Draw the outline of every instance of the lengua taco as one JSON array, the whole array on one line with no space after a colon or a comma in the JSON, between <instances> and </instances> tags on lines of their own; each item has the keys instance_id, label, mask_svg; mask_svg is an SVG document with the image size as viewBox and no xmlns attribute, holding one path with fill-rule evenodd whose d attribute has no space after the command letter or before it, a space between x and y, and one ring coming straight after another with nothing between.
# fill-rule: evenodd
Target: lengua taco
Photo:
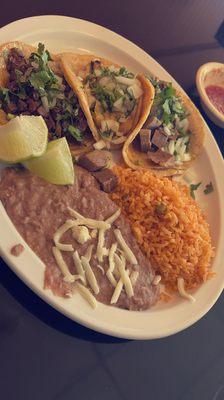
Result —
<instances>
[{"instance_id":1,"label":"lengua taco","mask_svg":"<svg viewBox=\"0 0 224 400\"><path fill-rule=\"evenodd\" d=\"M141 130L131 135L125 143L123 149L123 157L127 165L135 169L151 169L159 175L166 176L183 173L192 163L202 150L205 131L205 125L197 109L187 96L182 93L180 94L174 89L171 83L161 81L155 77L149 76L148 78L155 88L155 95L152 107L150 113Z\"/></svg>"},{"instance_id":2,"label":"lengua taco","mask_svg":"<svg viewBox=\"0 0 224 400\"><path fill-rule=\"evenodd\" d=\"M112 149L122 147L129 136L135 136L141 128L148 116L152 103L154 95L154 89L150 81L146 79L143 74L134 75L125 68L105 59L91 55L82 55L71 53L63 53L61 57L62 70L67 81L76 93L93 135L96 141Z\"/></svg>"},{"instance_id":3,"label":"lengua taco","mask_svg":"<svg viewBox=\"0 0 224 400\"><path fill-rule=\"evenodd\" d=\"M23 114L28 115L41 115L44 119L48 127L50 140L66 136L70 145L71 151L74 155L79 154L89 149L94 140L90 131L84 114L80 106L76 95L64 78L60 65L60 56L50 54L40 42L37 49L33 47L20 42L11 42L5 44L0 47L0 124L5 123L12 118L17 115Z\"/></svg>"}]
</instances>

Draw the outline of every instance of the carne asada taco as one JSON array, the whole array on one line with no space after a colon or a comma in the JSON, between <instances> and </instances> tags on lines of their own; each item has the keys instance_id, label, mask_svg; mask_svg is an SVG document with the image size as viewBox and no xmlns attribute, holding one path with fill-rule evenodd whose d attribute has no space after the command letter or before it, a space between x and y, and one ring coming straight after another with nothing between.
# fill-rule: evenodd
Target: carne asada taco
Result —
<instances>
[{"instance_id":1,"label":"carne asada taco","mask_svg":"<svg viewBox=\"0 0 224 400\"><path fill-rule=\"evenodd\" d=\"M129 135L136 135L146 120L150 110L154 96L154 89L150 81L146 79L144 75L140 74L136 76L125 68L102 58L91 55L82 55L71 53L61 53L61 60L62 70L67 81L74 90L88 122L89 126L96 141L100 141L109 148L121 148Z\"/></svg>"},{"instance_id":2,"label":"carne asada taco","mask_svg":"<svg viewBox=\"0 0 224 400\"><path fill-rule=\"evenodd\" d=\"M33 47L20 42L11 42L5 44L0 47L0 124L4 123L18 115L41 115L44 119L48 127L49 133L49 141L66 135L72 152L74 155L82 153L94 142L84 114L79 105L76 95L64 78L60 65L60 55L51 55L40 42L37 49Z\"/></svg>"},{"instance_id":3,"label":"carne asada taco","mask_svg":"<svg viewBox=\"0 0 224 400\"><path fill-rule=\"evenodd\" d=\"M135 169L151 169L156 173L160 175L167 176L182 173L191 165L194 160L201 152L203 145L205 129L204 123L197 109L188 97L182 93L180 94L172 87L172 83L164 82L154 77L148 76L155 89L155 95L152 107L149 116L140 131L130 135L123 148L123 157L127 165Z\"/></svg>"}]
</instances>

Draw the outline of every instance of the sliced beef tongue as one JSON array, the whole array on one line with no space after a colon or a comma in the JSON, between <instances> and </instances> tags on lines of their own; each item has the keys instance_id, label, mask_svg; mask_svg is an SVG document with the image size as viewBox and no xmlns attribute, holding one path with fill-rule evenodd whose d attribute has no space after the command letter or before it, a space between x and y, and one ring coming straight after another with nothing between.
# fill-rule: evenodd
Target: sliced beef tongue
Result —
<instances>
[{"instance_id":1,"label":"sliced beef tongue","mask_svg":"<svg viewBox=\"0 0 224 400\"><path fill-rule=\"evenodd\" d=\"M100 150L94 150L90 152L82 155L83 156L80 156L78 160L78 164L87 170L91 172L94 172L106 167L108 163L109 159L108 153L104 151Z\"/></svg>"},{"instance_id":2,"label":"sliced beef tongue","mask_svg":"<svg viewBox=\"0 0 224 400\"><path fill-rule=\"evenodd\" d=\"M96 178L100 185L100 187L104 192L109 193L113 191L117 185L118 183L118 177L109 169L107 168L100 171L93 173L93 176Z\"/></svg>"},{"instance_id":3,"label":"sliced beef tongue","mask_svg":"<svg viewBox=\"0 0 224 400\"><path fill-rule=\"evenodd\" d=\"M156 129L153 134L151 141L152 143L160 149L164 147L166 145L168 141L168 137L162 129Z\"/></svg>"},{"instance_id":4,"label":"sliced beef tongue","mask_svg":"<svg viewBox=\"0 0 224 400\"><path fill-rule=\"evenodd\" d=\"M175 161L174 156L167 152L160 149L159 149L155 152L148 152L148 158L156 164L167 167L169 166L173 166Z\"/></svg>"},{"instance_id":5,"label":"sliced beef tongue","mask_svg":"<svg viewBox=\"0 0 224 400\"><path fill-rule=\"evenodd\" d=\"M151 130L149 129L141 129L140 132L140 139L141 151L147 153L151 148Z\"/></svg>"}]
</instances>

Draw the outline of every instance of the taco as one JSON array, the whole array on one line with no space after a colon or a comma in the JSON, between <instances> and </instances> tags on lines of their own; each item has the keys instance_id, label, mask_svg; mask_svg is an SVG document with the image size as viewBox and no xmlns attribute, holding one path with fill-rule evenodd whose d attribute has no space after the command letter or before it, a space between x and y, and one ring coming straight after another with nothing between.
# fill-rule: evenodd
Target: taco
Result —
<instances>
[{"instance_id":1,"label":"taco","mask_svg":"<svg viewBox=\"0 0 224 400\"><path fill-rule=\"evenodd\" d=\"M20 42L12 42L4 44L0 48L0 124L6 123L9 120L20 114L31 115L41 115L44 119L48 127L49 133L49 141L64 136L68 139L71 150L74 155L79 154L88 149L94 141L83 112L79 105L77 97L72 89L65 80L60 65L60 56L50 54L45 48L43 44L39 43L38 48L33 47Z\"/></svg>"},{"instance_id":2,"label":"taco","mask_svg":"<svg viewBox=\"0 0 224 400\"><path fill-rule=\"evenodd\" d=\"M92 55L83 55L71 53L63 53L61 57L62 70L67 81L74 90L88 122L89 126L96 141L99 141L109 148L117 148L122 147L124 143L130 135L136 135L141 128L148 116L152 103L154 95L154 89L150 81L146 79L143 74L134 75L125 68L103 58Z\"/></svg>"},{"instance_id":3,"label":"taco","mask_svg":"<svg viewBox=\"0 0 224 400\"><path fill-rule=\"evenodd\" d=\"M135 134L130 135L123 148L123 157L127 165L134 169L151 169L157 174L163 176L169 176L182 173L188 168L201 152L203 145L205 130L205 125L197 109L188 97L183 93L179 93L173 88L172 83L162 81L152 76L147 77L153 85L155 90L155 95L152 107L150 113L141 130Z\"/></svg>"}]
</instances>

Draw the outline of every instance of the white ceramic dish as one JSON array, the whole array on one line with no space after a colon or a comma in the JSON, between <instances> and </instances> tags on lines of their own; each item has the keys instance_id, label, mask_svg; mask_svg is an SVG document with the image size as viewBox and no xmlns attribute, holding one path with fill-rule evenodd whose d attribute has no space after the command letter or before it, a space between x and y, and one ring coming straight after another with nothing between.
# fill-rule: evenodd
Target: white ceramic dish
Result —
<instances>
[{"instance_id":1,"label":"white ceramic dish","mask_svg":"<svg viewBox=\"0 0 224 400\"><path fill-rule=\"evenodd\" d=\"M196 322L211 308L223 290L224 284L224 270L223 266L224 250L222 239L224 235L224 215L223 210L224 188L223 173L224 163L220 152L210 131L207 127L207 136L203 153L194 166L193 173L195 177L195 182L201 181L205 184L212 181L215 189L213 193L205 197L201 189L197 193L198 199L204 208L211 227L211 233L216 252L213 262L213 270L217 273L215 277L199 288L194 294L196 300L194 304L179 298L169 304L159 304L147 312L132 312L118 309L100 304L94 312L77 293L72 299L63 299L56 297L49 291L43 290L44 265L24 242L12 224L2 206L0 208L0 251L2 256L14 272L36 293L48 303L68 317L92 329L118 337L141 339L150 339L168 336L184 329ZM165 80L172 81L177 88L181 89L171 76L152 58L134 44L114 33L104 28L89 22L68 17L54 16L41 16L20 20L10 24L0 30L0 42L5 42L17 39L32 44L36 44L42 40L51 51L72 50L84 53L94 53L105 57L127 66L132 70L145 72L150 71ZM25 245L25 251L17 258L12 256L9 251L12 245L19 242Z\"/></svg>"},{"instance_id":2,"label":"white ceramic dish","mask_svg":"<svg viewBox=\"0 0 224 400\"><path fill-rule=\"evenodd\" d=\"M196 84L199 94L202 106L204 110L208 116L214 123L224 129L224 115L218 110L216 108L212 103L209 98L205 90L207 86L211 85L216 85L224 87L224 64L215 62L210 62L201 66L198 70L196 76Z\"/></svg>"}]
</instances>

